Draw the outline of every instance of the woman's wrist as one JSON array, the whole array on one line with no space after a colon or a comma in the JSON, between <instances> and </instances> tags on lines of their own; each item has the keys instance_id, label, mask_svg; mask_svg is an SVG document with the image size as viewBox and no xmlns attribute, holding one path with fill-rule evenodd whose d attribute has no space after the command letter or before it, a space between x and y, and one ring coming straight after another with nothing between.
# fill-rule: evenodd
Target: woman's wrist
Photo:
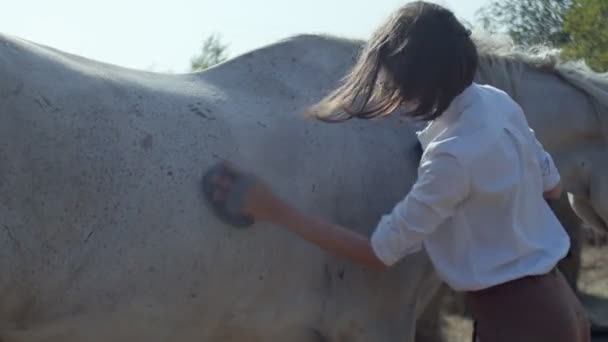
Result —
<instances>
[{"instance_id":1,"label":"woman's wrist","mask_svg":"<svg viewBox=\"0 0 608 342\"><path fill-rule=\"evenodd\" d=\"M301 214L296 208L287 203L283 201L279 201L279 202L276 206L276 212L272 214L272 218L269 221L274 224L285 227L285 228L289 228L290 224L297 220L297 219Z\"/></svg>"}]
</instances>

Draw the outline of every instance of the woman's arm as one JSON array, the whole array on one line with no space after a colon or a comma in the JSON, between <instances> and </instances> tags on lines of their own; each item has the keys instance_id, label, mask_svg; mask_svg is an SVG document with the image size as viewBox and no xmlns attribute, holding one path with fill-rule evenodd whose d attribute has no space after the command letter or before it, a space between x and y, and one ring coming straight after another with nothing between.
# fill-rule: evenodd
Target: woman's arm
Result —
<instances>
[{"instance_id":1,"label":"woman's arm","mask_svg":"<svg viewBox=\"0 0 608 342\"><path fill-rule=\"evenodd\" d=\"M347 258L363 266L379 270L385 270L387 267L375 254L372 248L370 240L362 235L338 225L333 224L318 218L306 215L283 202L279 211L282 214L275 216L274 223L286 228L311 243L315 244L331 253Z\"/></svg>"},{"instance_id":2,"label":"woman's arm","mask_svg":"<svg viewBox=\"0 0 608 342\"><path fill-rule=\"evenodd\" d=\"M211 203L219 210L226 212L227 199L231 197L233 202L240 203L240 211L245 215L257 221L263 221L277 225L292 232L311 243L315 244L328 252L350 259L359 264L377 269L383 269L388 268L375 254L370 240L364 236L353 231L312 216L304 214L281 199L263 181L252 175L242 173L229 163L225 162L210 170L216 174L209 175L208 183L204 183ZM240 182L236 187L246 185L246 191L233 192L233 187ZM234 196L242 196L236 200Z\"/></svg>"}]
</instances>

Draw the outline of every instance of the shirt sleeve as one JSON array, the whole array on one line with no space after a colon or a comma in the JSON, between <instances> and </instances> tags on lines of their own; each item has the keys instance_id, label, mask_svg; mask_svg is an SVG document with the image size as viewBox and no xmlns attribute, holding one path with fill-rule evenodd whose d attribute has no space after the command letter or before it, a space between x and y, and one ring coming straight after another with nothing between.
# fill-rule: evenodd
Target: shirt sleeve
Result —
<instances>
[{"instance_id":1,"label":"shirt sleeve","mask_svg":"<svg viewBox=\"0 0 608 342\"><path fill-rule=\"evenodd\" d=\"M469 178L463 167L457 159L451 155L442 153L423 161L419 167L418 178L409 194L393 208L392 212L382 217L371 238L372 248L379 259L387 265L394 264L407 255L419 251L422 247L422 240L453 214L459 204L469 195Z\"/></svg>"},{"instance_id":2,"label":"shirt sleeve","mask_svg":"<svg viewBox=\"0 0 608 342\"><path fill-rule=\"evenodd\" d=\"M529 128L530 131L535 144L537 158L540 166L543 183L543 191L549 191L559 184L561 178L559 173L550 154L546 152L542 144L538 141L532 128Z\"/></svg>"}]
</instances>

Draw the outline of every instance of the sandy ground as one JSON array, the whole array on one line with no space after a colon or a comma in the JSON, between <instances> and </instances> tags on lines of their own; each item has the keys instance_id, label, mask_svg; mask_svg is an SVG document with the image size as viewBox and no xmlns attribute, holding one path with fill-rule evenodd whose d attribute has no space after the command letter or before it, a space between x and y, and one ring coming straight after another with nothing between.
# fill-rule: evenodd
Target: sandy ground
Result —
<instances>
[{"instance_id":1,"label":"sandy ground","mask_svg":"<svg viewBox=\"0 0 608 342\"><path fill-rule=\"evenodd\" d=\"M590 315L595 321L599 322L604 326L608 326L608 245L602 246L587 246L583 253L583 264L581 277L579 281L579 287L583 294L582 300L588 310ZM471 321L460 316L454 315L447 315L445 329L446 342L467 342L471 341L472 327ZM594 340L593 342L608 341L608 335L606 339L600 338Z\"/></svg>"}]
</instances>

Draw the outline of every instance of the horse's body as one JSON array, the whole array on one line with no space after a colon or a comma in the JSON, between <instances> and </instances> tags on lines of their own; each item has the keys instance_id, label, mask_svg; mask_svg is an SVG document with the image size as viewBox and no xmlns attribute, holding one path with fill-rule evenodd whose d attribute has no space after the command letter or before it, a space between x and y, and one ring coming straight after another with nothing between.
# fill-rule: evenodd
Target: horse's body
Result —
<instances>
[{"instance_id":1,"label":"horse's body","mask_svg":"<svg viewBox=\"0 0 608 342\"><path fill-rule=\"evenodd\" d=\"M417 144L412 129L395 118L376 123L353 122L342 125L327 125L302 117L298 111L329 88L345 73L358 45L322 39L300 38L250 54L202 74L173 76L134 72L86 61L22 41L6 38L0 44L0 228L0 339L4 341L312 341L409 341L419 287L426 291L437 282L424 255L415 256L397 270L384 274L367 271L335 258L281 230L261 225L247 231L239 231L220 223L205 206L198 187L203 170L222 157L247 165L272 183L284 195L305 210L325 216L369 233L378 219L407 191L415 176L416 160L409 156Z\"/></svg>"},{"instance_id":2,"label":"horse's body","mask_svg":"<svg viewBox=\"0 0 608 342\"><path fill-rule=\"evenodd\" d=\"M298 206L369 234L382 214L388 212L415 181L418 156L414 125L394 116L377 122L352 122L329 126L301 116L300 111L335 85L351 64L361 43L329 38L303 36L252 52L203 73L184 75L161 75L127 70L90 61L17 39L1 37L0 48L0 275L0 342L151 341L412 341L416 315L440 285L425 254L411 255L396 268L383 274L362 269L328 254L280 229L259 225L247 231L234 230L218 221L205 206L198 186L203 170L222 157L244 165L271 182L275 188ZM521 100L539 137L553 151L570 190L584 189L584 177L577 177L581 159L600 182L596 167L602 167L605 145L590 103L579 90L560 80L523 80L518 87L529 87L525 96L561 99L563 125L542 121L554 113L538 102ZM586 207L601 209L602 193ZM592 209L596 218L607 213Z\"/></svg>"}]
</instances>

